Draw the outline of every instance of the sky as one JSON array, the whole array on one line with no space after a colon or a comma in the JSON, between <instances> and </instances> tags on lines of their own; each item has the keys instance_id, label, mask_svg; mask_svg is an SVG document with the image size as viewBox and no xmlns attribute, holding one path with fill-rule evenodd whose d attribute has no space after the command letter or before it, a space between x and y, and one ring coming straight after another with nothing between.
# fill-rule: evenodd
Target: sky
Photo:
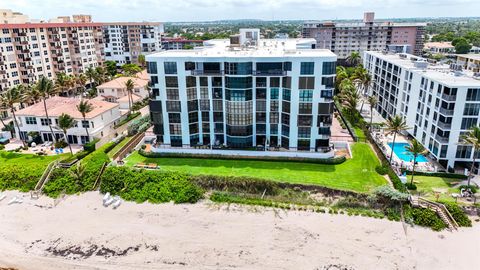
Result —
<instances>
[{"instance_id":1,"label":"sky","mask_svg":"<svg viewBox=\"0 0 480 270\"><path fill-rule=\"evenodd\" d=\"M457 17L480 16L480 0L73 0L0 0L0 9L11 9L25 14L34 19L48 19L63 15L82 14L91 14L94 21L102 22L113 21L206 21L213 20L236 19L292 20L362 19L364 11L376 11L376 18L446 17Z\"/></svg>"}]
</instances>

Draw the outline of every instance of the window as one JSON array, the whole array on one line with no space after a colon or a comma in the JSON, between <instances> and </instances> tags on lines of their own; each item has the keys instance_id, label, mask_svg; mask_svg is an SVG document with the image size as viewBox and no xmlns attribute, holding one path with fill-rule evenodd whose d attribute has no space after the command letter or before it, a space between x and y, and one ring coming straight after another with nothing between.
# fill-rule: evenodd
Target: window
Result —
<instances>
[{"instance_id":1,"label":"window","mask_svg":"<svg viewBox=\"0 0 480 270\"><path fill-rule=\"evenodd\" d=\"M291 95L291 90L283 89L282 94L283 101L284 100L290 101Z\"/></svg>"},{"instance_id":2,"label":"window","mask_svg":"<svg viewBox=\"0 0 480 270\"><path fill-rule=\"evenodd\" d=\"M466 130L477 125L477 118L464 118L462 119L461 128L462 130Z\"/></svg>"},{"instance_id":3,"label":"window","mask_svg":"<svg viewBox=\"0 0 480 270\"><path fill-rule=\"evenodd\" d=\"M458 147L457 145L456 158L470 158L471 156L472 147L470 146L459 145Z\"/></svg>"},{"instance_id":4,"label":"window","mask_svg":"<svg viewBox=\"0 0 480 270\"><path fill-rule=\"evenodd\" d=\"M313 90L300 90L299 93L300 102L311 102L313 99Z\"/></svg>"},{"instance_id":5,"label":"window","mask_svg":"<svg viewBox=\"0 0 480 270\"><path fill-rule=\"evenodd\" d=\"M177 88L178 86L178 77L172 76L165 76L166 87L173 87Z\"/></svg>"},{"instance_id":6,"label":"window","mask_svg":"<svg viewBox=\"0 0 480 270\"><path fill-rule=\"evenodd\" d=\"M176 123L169 125L170 129L170 134L175 135L180 135L182 134L181 125L182 124Z\"/></svg>"},{"instance_id":7,"label":"window","mask_svg":"<svg viewBox=\"0 0 480 270\"><path fill-rule=\"evenodd\" d=\"M322 75L332 75L336 73L336 62L323 62Z\"/></svg>"},{"instance_id":8,"label":"window","mask_svg":"<svg viewBox=\"0 0 480 270\"><path fill-rule=\"evenodd\" d=\"M166 89L167 97L167 99L172 100L179 100L179 90L175 88L171 89Z\"/></svg>"},{"instance_id":9,"label":"window","mask_svg":"<svg viewBox=\"0 0 480 270\"><path fill-rule=\"evenodd\" d=\"M299 89L314 89L314 77L299 77Z\"/></svg>"},{"instance_id":10,"label":"window","mask_svg":"<svg viewBox=\"0 0 480 270\"><path fill-rule=\"evenodd\" d=\"M464 115L475 115L475 116L479 115L480 111L480 104L478 104L466 103L465 106L464 111Z\"/></svg>"},{"instance_id":11,"label":"window","mask_svg":"<svg viewBox=\"0 0 480 270\"><path fill-rule=\"evenodd\" d=\"M271 88L270 91L270 98L273 99L278 99L279 97L279 89L277 88Z\"/></svg>"},{"instance_id":12,"label":"window","mask_svg":"<svg viewBox=\"0 0 480 270\"><path fill-rule=\"evenodd\" d=\"M322 85L325 85L326 88L333 88L334 86L334 77L322 77Z\"/></svg>"},{"instance_id":13,"label":"window","mask_svg":"<svg viewBox=\"0 0 480 270\"><path fill-rule=\"evenodd\" d=\"M469 101L480 101L480 89L471 89L471 88L467 90L467 95L466 100Z\"/></svg>"},{"instance_id":14,"label":"window","mask_svg":"<svg viewBox=\"0 0 480 270\"><path fill-rule=\"evenodd\" d=\"M299 114L311 114L312 112L312 103L300 103L299 106Z\"/></svg>"},{"instance_id":15,"label":"window","mask_svg":"<svg viewBox=\"0 0 480 270\"><path fill-rule=\"evenodd\" d=\"M147 73L152 74L157 74L157 63L155 62L147 62Z\"/></svg>"},{"instance_id":16,"label":"window","mask_svg":"<svg viewBox=\"0 0 480 270\"><path fill-rule=\"evenodd\" d=\"M166 74L177 74L177 67L176 62L164 62L165 75Z\"/></svg>"},{"instance_id":17,"label":"window","mask_svg":"<svg viewBox=\"0 0 480 270\"><path fill-rule=\"evenodd\" d=\"M303 75L313 75L314 73L314 62L303 62L301 63L301 67L300 74Z\"/></svg>"},{"instance_id":18,"label":"window","mask_svg":"<svg viewBox=\"0 0 480 270\"><path fill-rule=\"evenodd\" d=\"M311 130L311 128L309 127L299 127L298 130L298 137L301 138L310 138Z\"/></svg>"},{"instance_id":19,"label":"window","mask_svg":"<svg viewBox=\"0 0 480 270\"><path fill-rule=\"evenodd\" d=\"M37 123L37 122L35 117L26 117L25 120L26 120L26 124L32 125L36 125Z\"/></svg>"},{"instance_id":20,"label":"window","mask_svg":"<svg viewBox=\"0 0 480 270\"><path fill-rule=\"evenodd\" d=\"M82 127L85 128L90 128L89 121L83 121L82 119Z\"/></svg>"},{"instance_id":21,"label":"window","mask_svg":"<svg viewBox=\"0 0 480 270\"><path fill-rule=\"evenodd\" d=\"M298 117L298 121L297 125L300 126L312 126L312 118L314 118L310 115L299 115Z\"/></svg>"},{"instance_id":22,"label":"window","mask_svg":"<svg viewBox=\"0 0 480 270\"><path fill-rule=\"evenodd\" d=\"M52 123L51 119L43 118L39 119L41 120L41 125L43 126L47 126L52 124Z\"/></svg>"},{"instance_id":23,"label":"window","mask_svg":"<svg viewBox=\"0 0 480 270\"><path fill-rule=\"evenodd\" d=\"M167 108L167 112L181 112L181 105L180 101L168 101L166 102Z\"/></svg>"},{"instance_id":24,"label":"window","mask_svg":"<svg viewBox=\"0 0 480 270\"><path fill-rule=\"evenodd\" d=\"M168 115L169 119L169 123L181 123L181 117L180 113L169 113Z\"/></svg>"}]
</instances>

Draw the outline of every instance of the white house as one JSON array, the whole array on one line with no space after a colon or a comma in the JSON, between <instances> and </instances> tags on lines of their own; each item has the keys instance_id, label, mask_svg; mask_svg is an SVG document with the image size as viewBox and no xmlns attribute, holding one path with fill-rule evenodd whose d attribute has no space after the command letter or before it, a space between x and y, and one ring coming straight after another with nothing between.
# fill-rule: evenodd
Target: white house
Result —
<instances>
[{"instance_id":1,"label":"white house","mask_svg":"<svg viewBox=\"0 0 480 270\"><path fill-rule=\"evenodd\" d=\"M121 115L118 104L100 100L92 99L87 101L92 105L93 110L86 114L85 122L81 114L76 107L82 99L77 98L57 97L53 97L46 100L50 122L49 124L45 115L43 101L20 110L16 114L20 128L20 135L18 129L15 130L18 138L25 138L29 132L39 132L43 141L53 141L52 135L48 124L52 126L56 139L63 138L63 133L58 127L58 118L62 113L66 113L75 119L77 123L76 126L67 131L67 138L69 143L76 144L84 144L90 141L94 138L101 138L115 132L114 128L115 124L119 122ZM88 138L85 128L87 128L89 133Z\"/></svg>"}]
</instances>

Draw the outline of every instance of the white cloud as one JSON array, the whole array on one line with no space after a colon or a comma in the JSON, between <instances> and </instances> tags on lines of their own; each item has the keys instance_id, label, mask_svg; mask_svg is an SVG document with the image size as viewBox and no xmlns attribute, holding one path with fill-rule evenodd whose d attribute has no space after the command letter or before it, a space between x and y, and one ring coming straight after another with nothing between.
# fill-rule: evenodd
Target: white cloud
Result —
<instances>
[{"instance_id":1,"label":"white cloud","mask_svg":"<svg viewBox=\"0 0 480 270\"><path fill-rule=\"evenodd\" d=\"M169 21L189 21L250 18L267 19L310 19L361 18L364 10L375 11L378 18L395 17L430 17L453 16L477 16L480 9L480 1L476 0L343 0L0 0L0 7L12 9L26 14L33 18L45 19L63 15L68 15L81 13L92 14L97 21L137 21L146 20Z\"/></svg>"}]
</instances>

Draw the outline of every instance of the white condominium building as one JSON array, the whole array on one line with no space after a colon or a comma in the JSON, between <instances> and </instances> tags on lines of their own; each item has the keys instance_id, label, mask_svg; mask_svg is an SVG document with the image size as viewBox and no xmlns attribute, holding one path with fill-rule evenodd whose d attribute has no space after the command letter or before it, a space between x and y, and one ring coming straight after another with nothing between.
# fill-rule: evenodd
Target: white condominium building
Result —
<instances>
[{"instance_id":1,"label":"white condominium building","mask_svg":"<svg viewBox=\"0 0 480 270\"><path fill-rule=\"evenodd\" d=\"M258 29L242 29L240 35L232 36L230 40L213 40L206 42L204 47L191 50L179 50L165 51L147 56L147 66L154 98L150 105L151 114L158 145L189 148L197 145L226 146L233 148L251 148L259 145L278 146L289 150L322 151L329 147L330 127L332 120L333 105L332 101L336 66L336 57L331 51L311 49L316 40L309 39L261 40Z\"/></svg>"},{"instance_id":2,"label":"white condominium building","mask_svg":"<svg viewBox=\"0 0 480 270\"><path fill-rule=\"evenodd\" d=\"M464 166L472 161L473 153L471 146L463 144L460 138L470 127L479 125L480 109L480 76L470 71L462 71L461 65L443 65L431 63L419 57L408 54L398 54L367 51L364 55L364 65L369 71L372 76L373 85L371 94L378 97L379 102L376 109L385 118L400 115L404 117L410 128L407 132L421 142L440 163L446 167Z\"/></svg>"},{"instance_id":3,"label":"white condominium building","mask_svg":"<svg viewBox=\"0 0 480 270\"><path fill-rule=\"evenodd\" d=\"M105 23L103 28L105 43L105 58L109 61L115 61L119 67L124 64L134 63L138 64L138 59L139 55L145 55L160 51L162 47L162 43L161 39L164 32L164 27L163 23L151 22L132 23L128 22L116 22L112 23Z\"/></svg>"}]
</instances>

